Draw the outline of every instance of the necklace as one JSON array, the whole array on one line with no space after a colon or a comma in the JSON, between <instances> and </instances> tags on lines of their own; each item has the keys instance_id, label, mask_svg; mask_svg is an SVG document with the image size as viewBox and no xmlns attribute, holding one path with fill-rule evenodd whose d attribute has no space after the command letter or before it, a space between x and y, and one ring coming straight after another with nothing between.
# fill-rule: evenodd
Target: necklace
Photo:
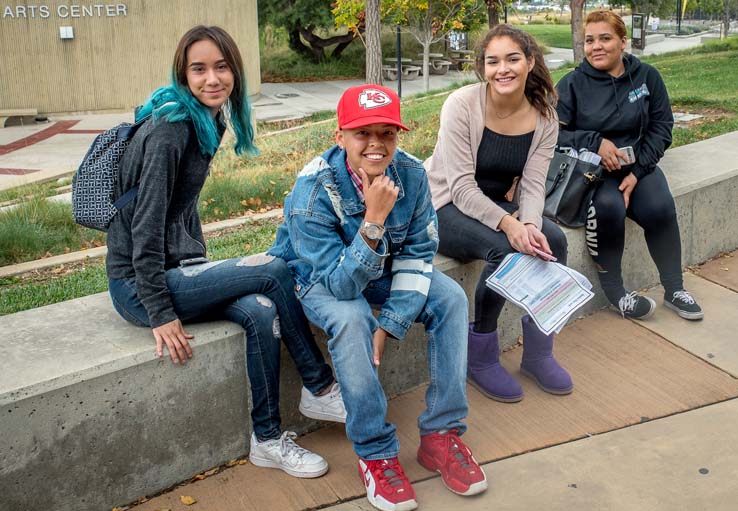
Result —
<instances>
[{"instance_id":1,"label":"necklace","mask_svg":"<svg viewBox=\"0 0 738 511\"><path fill-rule=\"evenodd\" d=\"M489 101L494 113L496 118L502 120L510 117L518 111L519 111L525 100L525 95L520 102L511 112L506 115L500 115L494 105L494 101L493 101L491 92L487 94L489 94Z\"/></svg>"},{"instance_id":2,"label":"necklace","mask_svg":"<svg viewBox=\"0 0 738 511\"><path fill-rule=\"evenodd\" d=\"M515 110L506 115L502 116L496 111L498 110L494 110L495 115L497 118L502 120L507 118L514 114L517 111Z\"/></svg>"}]
</instances>

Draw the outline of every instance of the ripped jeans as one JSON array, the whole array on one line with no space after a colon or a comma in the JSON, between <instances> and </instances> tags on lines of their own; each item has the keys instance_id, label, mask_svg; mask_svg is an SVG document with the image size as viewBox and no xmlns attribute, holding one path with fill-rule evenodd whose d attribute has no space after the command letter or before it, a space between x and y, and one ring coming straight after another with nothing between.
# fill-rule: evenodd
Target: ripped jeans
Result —
<instances>
[{"instance_id":1,"label":"ripped jeans","mask_svg":"<svg viewBox=\"0 0 738 511\"><path fill-rule=\"evenodd\" d=\"M193 322L226 319L242 325L246 334L246 362L252 395L253 407L251 414L254 432L259 440L277 438L281 435L279 405L280 336L294 361L306 388L315 395L331 385L334 379L331 368L327 365L314 339L301 307L294 293L294 281L286 264L282 259L261 254L242 258L237 258L172 269L165 273L174 309L182 322ZM137 295L134 278L109 279L109 290L115 308L124 319L139 326L149 326L148 315Z\"/></svg>"}]
</instances>

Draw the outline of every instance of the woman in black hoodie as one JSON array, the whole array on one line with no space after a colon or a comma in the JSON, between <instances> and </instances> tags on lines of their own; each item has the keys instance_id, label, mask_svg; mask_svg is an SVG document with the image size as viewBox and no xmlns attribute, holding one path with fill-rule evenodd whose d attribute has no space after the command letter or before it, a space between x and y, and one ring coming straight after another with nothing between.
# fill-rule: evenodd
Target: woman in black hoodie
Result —
<instances>
[{"instance_id":1,"label":"woman in black hoodie","mask_svg":"<svg viewBox=\"0 0 738 511\"><path fill-rule=\"evenodd\" d=\"M703 318L703 312L693 297L683 288L680 236L674 201L663 173L657 164L672 141L671 133L673 118L667 90L658 72L651 66L626 53L626 28L621 18L612 11L592 11L585 20L585 60L573 71L564 76L556 87L559 94L557 109L560 123L559 146L594 152L601 156L601 163L608 172L592 200L588 213L587 242L588 249L598 267L600 282L609 301L625 317L644 319L653 313L656 304L651 298L627 291L623 284L621 266L624 243L624 223L627 215L643 228L649 251L657 266L665 292L664 304L686 319L697 320ZM630 162L625 147L632 147L634 160Z\"/></svg>"}]
</instances>

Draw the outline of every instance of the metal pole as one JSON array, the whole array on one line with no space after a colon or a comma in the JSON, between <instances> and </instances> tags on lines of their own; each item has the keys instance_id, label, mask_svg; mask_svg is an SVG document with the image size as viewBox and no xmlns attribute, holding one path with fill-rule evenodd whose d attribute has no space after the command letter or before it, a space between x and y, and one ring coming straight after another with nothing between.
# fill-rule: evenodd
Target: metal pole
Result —
<instances>
[{"instance_id":1,"label":"metal pole","mask_svg":"<svg viewBox=\"0 0 738 511\"><path fill-rule=\"evenodd\" d=\"M397 77L398 85L397 92L399 97L402 98L402 64L401 60L402 56L401 45L401 34L400 27L398 24L396 28L397 40L396 39L397 51L396 53L397 57Z\"/></svg>"},{"instance_id":2,"label":"metal pole","mask_svg":"<svg viewBox=\"0 0 738 511\"><path fill-rule=\"evenodd\" d=\"M682 10L682 0L677 0L677 35L681 35Z\"/></svg>"}]
</instances>

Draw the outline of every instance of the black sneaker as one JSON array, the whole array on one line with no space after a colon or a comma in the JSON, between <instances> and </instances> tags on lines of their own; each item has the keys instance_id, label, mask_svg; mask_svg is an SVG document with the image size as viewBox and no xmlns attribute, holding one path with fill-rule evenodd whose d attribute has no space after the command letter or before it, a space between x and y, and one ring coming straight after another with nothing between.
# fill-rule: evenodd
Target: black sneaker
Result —
<instances>
[{"instance_id":1,"label":"black sneaker","mask_svg":"<svg viewBox=\"0 0 738 511\"><path fill-rule=\"evenodd\" d=\"M664 305L669 308L675 311L679 316L688 320L699 320L703 318L704 314L702 310L690 293L684 290L680 290L673 293L672 297L664 296Z\"/></svg>"},{"instance_id":2,"label":"black sneaker","mask_svg":"<svg viewBox=\"0 0 738 511\"><path fill-rule=\"evenodd\" d=\"M629 292L619 299L617 307L613 305L621 314L624 318L645 319L649 317L653 314L656 305L654 300L649 297L639 295L635 292Z\"/></svg>"}]
</instances>

